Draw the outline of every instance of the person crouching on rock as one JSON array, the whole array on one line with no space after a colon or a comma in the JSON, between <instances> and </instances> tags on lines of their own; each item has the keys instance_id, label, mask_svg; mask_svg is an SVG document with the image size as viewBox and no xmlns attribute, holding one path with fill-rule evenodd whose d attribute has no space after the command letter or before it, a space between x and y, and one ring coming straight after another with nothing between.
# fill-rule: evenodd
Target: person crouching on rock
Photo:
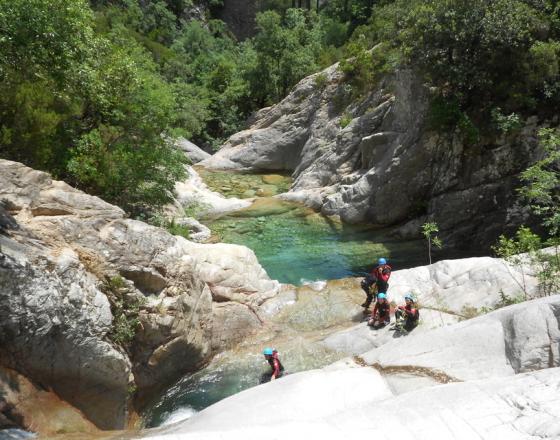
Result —
<instances>
[{"instance_id":1,"label":"person crouching on rock","mask_svg":"<svg viewBox=\"0 0 560 440\"><path fill-rule=\"evenodd\" d=\"M283 375L284 368L281 362L280 362L277 350L270 348L265 348L263 352L264 356L266 360L269 364L271 368L271 372L265 374L261 380L261 383L275 380Z\"/></svg>"},{"instance_id":2,"label":"person crouching on rock","mask_svg":"<svg viewBox=\"0 0 560 440\"><path fill-rule=\"evenodd\" d=\"M378 258L378 265L362 280L361 285L362 288L366 294L366 300L362 305L366 312L374 298L374 291L379 292L387 293L389 287L388 283L391 273L391 268L387 263L386 258ZM375 287L373 290L372 288L375 283Z\"/></svg>"},{"instance_id":3,"label":"person crouching on rock","mask_svg":"<svg viewBox=\"0 0 560 440\"><path fill-rule=\"evenodd\" d=\"M406 305L398 307L395 312L396 324L396 328L403 329L408 332L412 330L418 324L419 318L419 311L414 301L412 294L408 293L404 296Z\"/></svg>"},{"instance_id":4,"label":"person crouching on rock","mask_svg":"<svg viewBox=\"0 0 560 440\"><path fill-rule=\"evenodd\" d=\"M386 293L382 292L377 295L377 301L372 312L371 317L368 322L368 325L376 329L384 327L390 323L390 305L387 299Z\"/></svg>"}]
</instances>

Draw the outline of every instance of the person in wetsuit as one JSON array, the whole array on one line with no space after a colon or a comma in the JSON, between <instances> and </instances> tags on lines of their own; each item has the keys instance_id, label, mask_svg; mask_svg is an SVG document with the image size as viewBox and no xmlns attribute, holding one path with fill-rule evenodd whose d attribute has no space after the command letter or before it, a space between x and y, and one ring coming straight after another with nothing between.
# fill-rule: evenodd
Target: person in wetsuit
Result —
<instances>
[{"instance_id":1,"label":"person in wetsuit","mask_svg":"<svg viewBox=\"0 0 560 440\"><path fill-rule=\"evenodd\" d=\"M261 379L261 383L263 382L272 381L282 376L284 371L284 368L281 362L280 362L277 350L270 348L265 348L263 352L265 359L269 364L272 372L264 374Z\"/></svg>"},{"instance_id":2,"label":"person in wetsuit","mask_svg":"<svg viewBox=\"0 0 560 440\"><path fill-rule=\"evenodd\" d=\"M368 322L368 325L376 329L382 328L390 323L390 305L387 299L386 293L382 292L377 295L377 301L372 312L371 317Z\"/></svg>"},{"instance_id":3,"label":"person in wetsuit","mask_svg":"<svg viewBox=\"0 0 560 440\"><path fill-rule=\"evenodd\" d=\"M385 258L379 258L377 266L362 280L361 285L362 288L366 294L366 300L362 305L366 312L373 300L376 300L372 291L372 287L375 283L376 293L387 293L389 286L388 281L391 274L391 266L388 265Z\"/></svg>"},{"instance_id":4,"label":"person in wetsuit","mask_svg":"<svg viewBox=\"0 0 560 440\"><path fill-rule=\"evenodd\" d=\"M408 293L404 296L406 305L398 307L395 312L397 327L403 329L407 332L409 332L417 326L419 319L419 312L417 307L414 301L412 294Z\"/></svg>"}]
</instances>

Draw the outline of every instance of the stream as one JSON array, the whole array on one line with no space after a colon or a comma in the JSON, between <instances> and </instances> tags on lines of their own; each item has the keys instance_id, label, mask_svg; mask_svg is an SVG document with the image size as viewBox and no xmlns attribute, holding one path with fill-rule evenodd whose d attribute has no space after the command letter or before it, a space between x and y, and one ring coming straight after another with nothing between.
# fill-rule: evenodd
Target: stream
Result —
<instances>
[{"instance_id":1,"label":"stream","mask_svg":"<svg viewBox=\"0 0 560 440\"><path fill-rule=\"evenodd\" d=\"M426 263L425 245L423 241L399 241L390 237L391 229L378 229L365 225L347 225L334 218L325 217L299 204L283 201L273 196L289 190L292 181L290 177L276 174L266 175L219 172L196 169L209 188L228 197L257 198L250 207L211 219L201 219L211 230L215 241L244 245L252 249L271 278L294 285L294 299L256 335L251 336L234 350L221 353L204 369L194 374L183 377L147 408L144 417L147 427L161 426L187 419L197 412L224 398L257 385L268 367L261 354L263 346L277 347L288 374L326 366L346 356L328 349L320 343L321 339L338 327L343 328L360 321L362 317L360 304L364 299L357 281L345 278L362 276L380 256L386 257L394 268L402 269ZM310 283L319 280L333 280L318 288Z\"/></svg>"},{"instance_id":2,"label":"stream","mask_svg":"<svg viewBox=\"0 0 560 440\"><path fill-rule=\"evenodd\" d=\"M205 182L211 189L230 197L247 198L258 197L250 207L230 213L206 223L219 241L243 245L252 249L271 278L281 282L300 285L307 281L325 280L361 276L370 269L380 256L386 257L396 270L426 264L425 243L421 240L407 241L397 240L391 237L392 228L375 228L369 225L347 225L335 217L326 217L300 204L284 201L273 196L287 191L291 183L291 177L276 175L261 175L224 172L211 172L200 169L198 171Z\"/></svg>"}]
</instances>

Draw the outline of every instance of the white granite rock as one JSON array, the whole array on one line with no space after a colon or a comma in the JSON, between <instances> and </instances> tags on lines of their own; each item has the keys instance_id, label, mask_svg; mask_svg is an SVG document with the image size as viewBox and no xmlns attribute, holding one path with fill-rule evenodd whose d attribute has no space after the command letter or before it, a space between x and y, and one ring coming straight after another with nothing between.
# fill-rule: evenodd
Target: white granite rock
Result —
<instances>
[{"instance_id":1,"label":"white granite rock","mask_svg":"<svg viewBox=\"0 0 560 440\"><path fill-rule=\"evenodd\" d=\"M253 252L244 247L224 244L206 245L195 243L139 221L127 219L121 209L52 179L49 175L10 161L0 160L0 200L6 200L8 208L20 229L8 230L2 237L2 250L6 256L0 262L0 363L48 386L78 408L98 426L106 429L123 428L126 423L130 387L136 387L140 396L158 391L184 374L200 369L214 353L239 341L240 336L260 326L260 305L278 293L279 284L271 280L258 262ZM127 347L127 352L113 341L118 330L115 316L108 299L122 302L127 322L137 316L140 323ZM213 300L220 302L219 306L213 307ZM236 317L241 309L245 315ZM224 316L237 319L219 319Z\"/></svg>"},{"instance_id":2,"label":"white granite rock","mask_svg":"<svg viewBox=\"0 0 560 440\"><path fill-rule=\"evenodd\" d=\"M174 145L183 151L193 164L201 161L212 156L200 148L196 145L190 141L181 137L174 140Z\"/></svg>"},{"instance_id":3,"label":"white granite rock","mask_svg":"<svg viewBox=\"0 0 560 440\"><path fill-rule=\"evenodd\" d=\"M404 436L420 440L493 440L497 439L522 440L533 438L558 438L560 431L560 369L556 368L505 378L498 378L443 385L409 391L395 396L380 374L373 369L342 367L334 371L325 370L304 372L245 391L222 401L195 415L189 420L147 433L143 438L167 440L208 439L223 438L245 440L261 438L306 438L338 439L359 436L387 439Z\"/></svg>"},{"instance_id":4,"label":"white granite rock","mask_svg":"<svg viewBox=\"0 0 560 440\"><path fill-rule=\"evenodd\" d=\"M444 327L422 333L411 333L407 338L401 338L361 355L367 364L377 364L383 367L419 367L436 370L459 380L471 380L483 378L511 376L517 373L560 366L560 296L557 295L507 307L485 315L456 324L450 327Z\"/></svg>"},{"instance_id":5,"label":"white granite rock","mask_svg":"<svg viewBox=\"0 0 560 440\"><path fill-rule=\"evenodd\" d=\"M503 231L512 232L520 225L530 220L527 208L519 204L515 190L518 185L518 174L538 158L537 117L526 120L518 136L488 142L485 148L467 146L461 135L443 136L429 129L430 93L419 76L408 70L398 71L379 80L373 89L355 99L344 75L335 64L300 81L281 102L258 112L247 129L231 136L218 152L200 163L207 168L260 171L267 170L285 170L293 173L294 181L291 191L282 197L289 200L300 201L328 215L339 215L344 221L352 223L365 222L381 225L406 224L396 232L403 238L421 238L420 225L427 221L437 221L445 245L474 249L489 249ZM345 118L351 119L347 125L340 122Z\"/></svg>"},{"instance_id":6,"label":"white granite rock","mask_svg":"<svg viewBox=\"0 0 560 440\"><path fill-rule=\"evenodd\" d=\"M247 199L227 198L220 194L210 190L202 180L194 168L187 166L188 175L187 179L181 182L177 182L175 186L175 209L179 216L183 216L185 208L196 211L197 216L205 216L212 217L226 212L238 210L252 205L252 199Z\"/></svg>"}]
</instances>

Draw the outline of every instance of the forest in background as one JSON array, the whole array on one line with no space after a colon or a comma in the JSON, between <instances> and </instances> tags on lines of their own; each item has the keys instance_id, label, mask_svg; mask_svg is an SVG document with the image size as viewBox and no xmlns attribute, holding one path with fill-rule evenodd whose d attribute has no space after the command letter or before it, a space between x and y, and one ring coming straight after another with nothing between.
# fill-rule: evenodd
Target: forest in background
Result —
<instances>
[{"instance_id":1,"label":"forest in background","mask_svg":"<svg viewBox=\"0 0 560 440\"><path fill-rule=\"evenodd\" d=\"M243 128L246 118L258 109L280 101L300 79L338 61L356 101L374 87L381 76L402 67L416 69L433 91L431 118L434 129L461 132L467 142L476 143L486 132L510 132L519 128L524 117L531 114L553 119L560 103L560 34L559 1L551 0L331 0L317 10L317 2L299 2L276 0L260 1L254 37L238 42L223 22L212 18L221 5L220 0L195 1L187 0L0 0L0 156L51 172L55 176L126 209L132 216L168 202L175 181L183 177L185 157L164 140L181 135L208 149L217 148L232 134ZM186 19L184 12L198 4L210 11L204 19Z\"/></svg>"}]
</instances>

